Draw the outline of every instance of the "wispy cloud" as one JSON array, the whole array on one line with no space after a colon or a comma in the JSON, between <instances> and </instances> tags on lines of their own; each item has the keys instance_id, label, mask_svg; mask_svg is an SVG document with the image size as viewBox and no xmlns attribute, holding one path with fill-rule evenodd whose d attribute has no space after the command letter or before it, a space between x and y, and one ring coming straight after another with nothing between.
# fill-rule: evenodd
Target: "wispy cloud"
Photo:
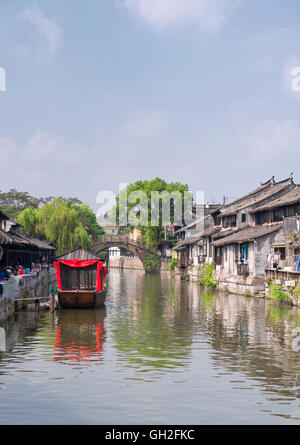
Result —
<instances>
[{"instance_id":1,"label":"wispy cloud","mask_svg":"<svg viewBox=\"0 0 300 445\"><path fill-rule=\"evenodd\" d=\"M150 26L156 30L161 30L171 26L192 23L198 25L202 30L209 31L218 31L227 20L229 15L235 7L241 4L241 0L119 0L119 3L128 11L144 21Z\"/></svg>"},{"instance_id":2,"label":"wispy cloud","mask_svg":"<svg viewBox=\"0 0 300 445\"><path fill-rule=\"evenodd\" d=\"M67 138L57 132L38 129L26 140L21 142L9 137L0 137L0 143L1 163L7 167L1 176L1 184L7 184L6 188L14 187L34 193L37 187L41 195L59 195L74 194L95 206L95 199L99 190L115 186L120 182L132 182L139 175L146 178L151 171L154 177L156 172L165 170L164 163L157 164L159 157L167 143L168 117L166 113L160 110L152 110L124 117L121 123L115 127L113 132L107 131L101 132L98 137L90 142L85 142ZM118 159L116 163L107 161L108 152L111 159ZM81 179L78 183L78 170L81 174ZM82 181L86 184L85 190L82 189Z\"/></svg>"},{"instance_id":3,"label":"wispy cloud","mask_svg":"<svg viewBox=\"0 0 300 445\"><path fill-rule=\"evenodd\" d=\"M59 25L56 20L50 19L36 4L31 8L25 9L21 15L27 21L32 24L39 36L45 39L47 47L50 53L54 52L62 45L63 41L63 33Z\"/></svg>"}]
</instances>

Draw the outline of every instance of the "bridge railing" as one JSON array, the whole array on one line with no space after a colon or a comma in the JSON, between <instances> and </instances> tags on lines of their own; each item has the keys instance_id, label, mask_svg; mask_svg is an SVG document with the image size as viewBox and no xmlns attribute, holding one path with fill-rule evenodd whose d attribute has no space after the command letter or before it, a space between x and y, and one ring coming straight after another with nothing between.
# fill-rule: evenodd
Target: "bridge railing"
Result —
<instances>
[{"instance_id":1,"label":"bridge railing","mask_svg":"<svg viewBox=\"0 0 300 445\"><path fill-rule=\"evenodd\" d=\"M137 240L137 241L130 238L129 236L125 235L114 235L108 236L110 235L105 235L101 237L94 243L105 243L103 244L110 243L127 244L129 243L141 249L146 250L156 255L157 255L157 253L154 249L146 247L146 245Z\"/></svg>"}]
</instances>

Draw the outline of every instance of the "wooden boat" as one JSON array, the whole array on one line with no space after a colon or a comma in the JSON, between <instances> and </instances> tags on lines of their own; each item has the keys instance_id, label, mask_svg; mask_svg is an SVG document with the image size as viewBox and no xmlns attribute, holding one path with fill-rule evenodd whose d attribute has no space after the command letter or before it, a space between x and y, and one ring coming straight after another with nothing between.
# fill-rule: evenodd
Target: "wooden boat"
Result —
<instances>
[{"instance_id":1,"label":"wooden boat","mask_svg":"<svg viewBox=\"0 0 300 445\"><path fill-rule=\"evenodd\" d=\"M106 292L105 279L107 274L107 270L104 266L102 259L96 255L83 249L77 249L58 258L54 264L56 269L58 289L58 295L60 307L64 309L91 309L103 307L106 299Z\"/></svg>"}]
</instances>

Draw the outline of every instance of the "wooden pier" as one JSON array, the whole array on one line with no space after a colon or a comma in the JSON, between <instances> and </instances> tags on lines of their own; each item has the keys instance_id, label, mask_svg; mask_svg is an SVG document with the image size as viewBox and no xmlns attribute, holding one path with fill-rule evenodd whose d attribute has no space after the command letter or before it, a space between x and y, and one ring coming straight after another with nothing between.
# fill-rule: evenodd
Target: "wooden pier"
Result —
<instances>
[{"instance_id":1,"label":"wooden pier","mask_svg":"<svg viewBox=\"0 0 300 445\"><path fill-rule=\"evenodd\" d=\"M33 311L38 312L42 309L41 307L41 303L48 303L47 307L49 308L50 312L54 312L56 305L57 296L56 291L50 290L49 295L44 297L19 298L14 299L14 310L15 312L19 312L23 310L23 303L27 303L28 304L27 309L29 311Z\"/></svg>"}]
</instances>

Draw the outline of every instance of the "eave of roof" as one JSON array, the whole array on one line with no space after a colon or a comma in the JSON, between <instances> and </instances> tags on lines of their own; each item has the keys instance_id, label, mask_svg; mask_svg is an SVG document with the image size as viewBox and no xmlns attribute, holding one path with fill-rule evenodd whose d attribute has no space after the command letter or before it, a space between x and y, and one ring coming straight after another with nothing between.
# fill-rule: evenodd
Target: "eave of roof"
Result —
<instances>
[{"instance_id":1,"label":"eave of roof","mask_svg":"<svg viewBox=\"0 0 300 445\"><path fill-rule=\"evenodd\" d=\"M48 243L47 241L41 240L37 238L11 230L12 231L6 232L2 231L2 235L4 234L3 238L4 238L3 244L8 245L25 246L38 248L42 250L50 250L55 251L55 248Z\"/></svg>"},{"instance_id":2,"label":"eave of roof","mask_svg":"<svg viewBox=\"0 0 300 445\"><path fill-rule=\"evenodd\" d=\"M297 203L300 202L300 186L298 185L293 189L291 190L283 196L280 197L272 201L271 202L256 208L257 209L253 209L250 213L254 214L255 213L267 210L271 210L275 208L283 207L288 205L292 205Z\"/></svg>"},{"instance_id":3,"label":"eave of roof","mask_svg":"<svg viewBox=\"0 0 300 445\"><path fill-rule=\"evenodd\" d=\"M221 227L219 226L215 226L217 227L213 227L209 229L204 230L203 235L202 233L202 238L212 236L220 232L221 231Z\"/></svg>"},{"instance_id":4,"label":"eave of roof","mask_svg":"<svg viewBox=\"0 0 300 445\"><path fill-rule=\"evenodd\" d=\"M172 249L177 250L184 247L195 244L202 238L200 237L191 237L186 239L182 241L180 241L176 246Z\"/></svg>"},{"instance_id":5,"label":"eave of roof","mask_svg":"<svg viewBox=\"0 0 300 445\"><path fill-rule=\"evenodd\" d=\"M205 220L207 219L209 215L206 215L199 218L195 221L194 221L188 225L176 231L175 230L175 234L178 234L194 228L199 224L199 225L203 225Z\"/></svg>"},{"instance_id":6,"label":"eave of roof","mask_svg":"<svg viewBox=\"0 0 300 445\"><path fill-rule=\"evenodd\" d=\"M262 188L260 192L257 193L253 196L251 196L236 203L232 203L225 207L220 211L220 216L229 216L233 215L242 210L252 206L269 198L283 190L289 186L292 182L286 182L282 181L281 183L272 184Z\"/></svg>"},{"instance_id":7,"label":"eave of roof","mask_svg":"<svg viewBox=\"0 0 300 445\"><path fill-rule=\"evenodd\" d=\"M220 239L213 242L215 246L229 245L244 242L249 242L262 237L278 231L282 228L283 223L277 223L273 224L260 226L249 226L246 228L242 229L235 233L229 236Z\"/></svg>"}]
</instances>

